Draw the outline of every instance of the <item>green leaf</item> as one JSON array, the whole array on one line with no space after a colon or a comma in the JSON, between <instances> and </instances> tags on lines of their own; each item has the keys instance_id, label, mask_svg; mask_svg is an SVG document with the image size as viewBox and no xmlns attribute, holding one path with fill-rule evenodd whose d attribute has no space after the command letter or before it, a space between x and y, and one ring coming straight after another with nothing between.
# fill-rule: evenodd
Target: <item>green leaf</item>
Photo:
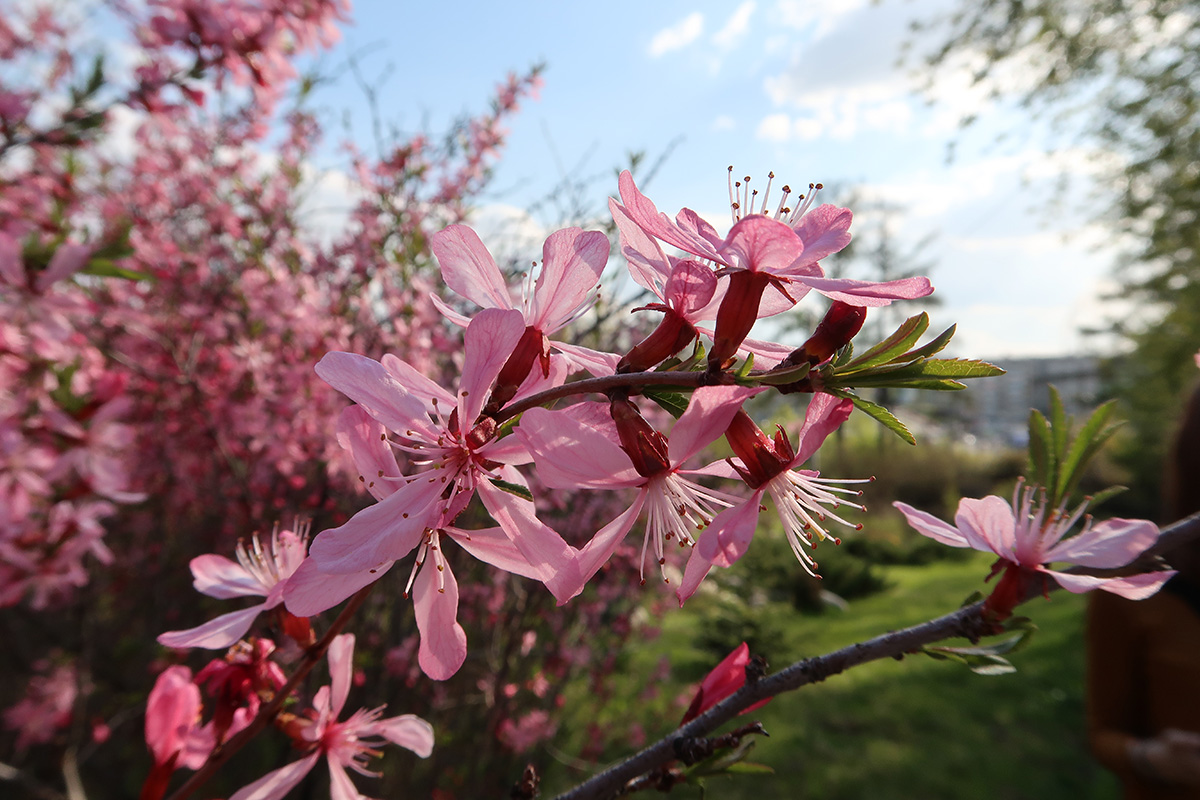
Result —
<instances>
[{"instance_id":1,"label":"green leaf","mask_svg":"<svg viewBox=\"0 0 1200 800\"><path fill-rule=\"evenodd\" d=\"M743 761L726 767L725 771L729 773L738 774L774 774L775 770L767 765L755 762L749 762Z\"/></svg>"},{"instance_id":2,"label":"green leaf","mask_svg":"<svg viewBox=\"0 0 1200 800\"><path fill-rule=\"evenodd\" d=\"M676 419L680 418L687 408L689 401L688 396L672 389L661 387L649 387L643 390L643 395L667 411Z\"/></svg>"},{"instance_id":3,"label":"green leaf","mask_svg":"<svg viewBox=\"0 0 1200 800\"><path fill-rule=\"evenodd\" d=\"M906 442L912 445L916 444L915 438L906 426L902 423L883 406L864 399L850 392L831 392L837 396L849 398L856 407L882 424Z\"/></svg>"},{"instance_id":4,"label":"green leaf","mask_svg":"<svg viewBox=\"0 0 1200 800\"><path fill-rule=\"evenodd\" d=\"M886 339L870 348L857 358L845 365L845 371L858 370L884 363L903 353L918 340L927 328L929 323L928 313L923 312L906 320Z\"/></svg>"},{"instance_id":5,"label":"green leaf","mask_svg":"<svg viewBox=\"0 0 1200 800\"><path fill-rule=\"evenodd\" d=\"M505 492L529 501L533 501L533 496L531 491L527 488L518 484L511 483L500 479L492 478L490 481L493 485Z\"/></svg>"},{"instance_id":6,"label":"green leaf","mask_svg":"<svg viewBox=\"0 0 1200 800\"><path fill-rule=\"evenodd\" d=\"M771 370L751 376L752 380L759 384L776 386L789 384L800 380L808 375L811 370L811 366L807 361L799 365L782 369Z\"/></svg>"},{"instance_id":7,"label":"green leaf","mask_svg":"<svg viewBox=\"0 0 1200 800\"><path fill-rule=\"evenodd\" d=\"M848 343L836 351L829 365L835 370L839 369L852 359L853 355L853 344L848 342Z\"/></svg>"},{"instance_id":8,"label":"green leaf","mask_svg":"<svg viewBox=\"0 0 1200 800\"><path fill-rule=\"evenodd\" d=\"M742 363L734 372L735 376L739 379L745 379L749 374L753 366L754 360L754 354L750 353Z\"/></svg>"},{"instance_id":9,"label":"green leaf","mask_svg":"<svg viewBox=\"0 0 1200 800\"><path fill-rule=\"evenodd\" d=\"M1087 464L1107 441L1120 427L1121 423L1105 427L1109 419L1115 411L1116 401L1112 400L1098 407L1092 414L1077 433L1063 461L1056 493L1065 500L1075 488Z\"/></svg>"},{"instance_id":10,"label":"green leaf","mask_svg":"<svg viewBox=\"0 0 1200 800\"><path fill-rule=\"evenodd\" d=\"M1128 487L1119 485L1115 485L1098 492L1093 495L1090 507L1094 508L1122 492L1126 491Z\"/></svg>"},{"instance_id":11,"label":"green leaf","mask_svg":"<svg viewBox=\"0 0 1200 800\"><path fill-rule=\"evenodd\" d=\"M1028 426L1029 430L1029 477L1032 483L1044 486L1048 485L1052 467L1051 438L1049 425L1044 415L1036 409L1031 409Z\"/></svg>"},{"instance_id":12,"label":"green leaf","mask_svg":"<svg viewBox=\"0 0 1200 800\"><path fill-rule=\"evenodd\" d=\"M960 605L960 608L970 606L984 599L984 595L981 591L977 590L969 595Z\"/></svg>"},{"instance_id":13,"label":"green leaf","mask_svg":"<svg viewBox=\"0 0 1200 800\"><path fill-rule=\"evenodd\" d=\"M94 276L119 278L137 281L154 279L151 274L116 266L113 261L105 258L92 258L85 267L81 269L80 273Z\"/></svg>"},{"instance_id":14,"label":"green leaf","mask_svg":"<svg viewBox=\"0 0 1200 800\"><path fill-rule=\"evenodd\" d=\"M904 361L919 358L926 358L936 354L946 347L952 338L956 330L956 325L952 325L933 340L919 348L905 354L901 357Z\"/></svg>"}]
</instances>

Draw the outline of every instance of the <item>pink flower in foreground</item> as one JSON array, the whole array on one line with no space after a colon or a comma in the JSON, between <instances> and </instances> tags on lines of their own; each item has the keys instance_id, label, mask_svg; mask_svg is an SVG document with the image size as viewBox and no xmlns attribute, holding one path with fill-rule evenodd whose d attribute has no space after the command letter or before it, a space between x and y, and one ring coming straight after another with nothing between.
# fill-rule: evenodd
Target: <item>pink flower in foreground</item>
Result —
<instances>
[{"instance_id":1,"label":"pink flower in foreground","mask_svg":"<svg viewBox=\"0 0 1200 800\"><path fill-rule=\"evenodd\" d=\"M733 386L702 387L693 393L687 409L673 427L669 439L648 428L638 416L636 422L624 417L616 422L599 404L578 404L559 412L536 408L526 411L516 432L534 456L539 477L550 488L638 489L631 507L603 528L578 554L576 581L568 596L576 595L612 554L645 508L647 518L640 562L644 573L646 555L651 548L658 565L665 565L664 545L692 546L694 533L712 521L716 506L728 506L738 498L703 487L687 476L702 474L707 470L683 470L684 464L722 434L743 402L761 390ZM613 403L613 416L633 405ZM620 436L619 430L630 423L631 436ZM639 421L642 429L632 429Z\"/></svg>"},{"instance_id":2,"label":"pink flower in foreground","mask_svg":"<svg viewBox=\"0 0 1200 800\"><path fill-rule=\"evenodd\" d=\"M548 374L549 349L554 348L567 356L573 365L587 369L595 374L611 374L614 360L610 356L576 346L548 340L549 336L579 318L594 304L599 280L608 259L610 245L606 236L598 231L586 232L578 228L562 229L551 234L544 242L542 268L531 289L525 287L520 308L513 304L503 275L475 231L465 225L452 225L431 236L430 245L440 265L443 278L450 289L484 308L513 309L521 311L527 329L523 343L530 350L525 375L535 358L540 360L543 374ZM457 313L436 295L430 295L435 305L451 322L465 327L470 320ZM520 375L513 380L518 384L525 376Z\"/></svg>"},{"instance_id":3,"label":"pink flower in foreground","mask_svg":"<svg viewBox=\"0 0 1200 800\"><path fill-rule=\"evenodd\" d=\"M691 721L743 687L746 680L746 667L750 660L748 644L743 642L724 658L703 680L680 723L681 726ZM774 698L767 698L744 709L740 714L745 714L763 706Z\"/></svg>"},{"instance_id":4,"label":"pink flower in foreground","mask_svg":"<svg viewBox=\"0 0 1200 800\"><path fill-rule=\"evenodd\" d=\"M323 755L327 759L333 800L357 800L362 797L346 773L347 768L368 776L379 775L367 769L368 759L379 755L378 749L388 741L406 748L423 758L430 756L434 743L432 726L412 714L380 719L384 706L371 710L359 709L343 721L337 721L346 701L352 679L354 634L342 634L334 639L328 651L331 684L320 688L313 700L313 707L306 716L296 718L289 731L298 745L312 751L305 757L270 773L235 793L229 800L278 800L299 784Z\"/></svg>"},{"instance_id":5,"label":"pink flower in foreground","mask_svg":"<svg viewBox=\"0 0 1200 800\"><path fill-rule=\"evenodd\" d=\"M243 637L259 613L274 608L283 602L283 584L297 569L304 559L308 528L307 523L298 526L297 532L276 530L265 546L255 533L249 546L240 541L236 550L237 562L216 554L206 554L193 559L190 564L196 590L209 596L221 599L250 596L265 596L265 602L223 615L195 628L161 634L156 641L167 647L221 649L228 647Z\"/></svg>"},{"instance_id":6,"label":"pink flower in foreground","mask_svg":"<svg viewBox=\"0 0 1200 800\"><path fill-rule=\"evenodd\" d=\"M991 574L1004 573L986 604L1002 620L1036 587L1051 578L1073 594L1100 589L1131 599L1143 599L1157 592L1175 572L1161 571L1114 578L1072 574L1048 568L1048 563L1063 562L1091 568L1108 569L1127 565L1156 541L1160 532L1153 523L1143 520L1113 519L1094 524L1090 515L1084 517L1086 501L1069 515L1064 507L1048 511L1040 487L1018 485L1011 504L994 495L979 499L961 499L953 526L901 502L893 503L917 532L946 545L995 553L999 557ZM1079 535L1063 538L1082 516L1085 525Z\"/></svg>"},{"instance_id":7,"label":"pink flower in foreground","mask_svg":"<svg viewBox=\"0 0 1200 800\"><path fill-rule=\"evenodd\" d=\"M844 505L862 510L861 505L840 500L838 494L862 494L835 485L815 471L799 469L817 450L828 436L847 419L853 408L850 400L818 392L811 399L795 450L781 428L773 441L769 439L748 416L741 414L735 417L726 432L726 438L739 460L730 462L733 468L755 492L744 502L717 515L693 551L677 594L681 605L694 593L713 565L729 567L744 555L755 533L764 493L771 496L792 550L806 571L814 576L817 565L805 548L829 537L821 524L827 517L849 527L858 528L827 509ZM864 481L841 481L846 484Z\"/></svg>"},{"instance_id":8,"label":"pink flower in foreground","mask_svg":"<svg viewBox=\"0 0 1200 800\"><path fill-rule=\"evenodd\" d=\"M191 670L183 666L172 666L159 675L148 698L145 721L145 740L154 758L154 765L142 788L141 797L147 800L163 797L172 773L179 767L197 769L204 764L216 742L211 725L200 726L202 707L199 687L193 682Z\"/></svg>"},{"instance_id":9,"label":"pink flower in foreground","mask_svg":"<svg viewBox=\"0 0 1200 800\"><path fill-rule=\"evenodd\" d=\"M532 564L512 538L558 537L556 533L534 521L532 510L512 512L509 508L530 503L486 484L479 487L490 513L510 526L471 530L456 528L451 523L471 499L471 494L459 492L451 502L421 534L405 595L412 595L420 640L418 660L423 671L436 681L452 677L467 657L467 635L457 621L459 589L446 554L445 545L449 539L478 559L497 568L539 580L551 580L559 570ZM386 440L386 430L360 406L350 406L342 413L337 439L350 453L367 489L380 501L398 492L400 470L393 450ZM387 573L396 560L389 560L365 569L336 574L322 573L317 562L311 558L291 577L285 591L285 602L291 612L306 617L328 609ZM520 477L512 467L496 467L497 473L510 483L519 483ZM570 556L564 555L555 565L569 564Z\"/></svg>"}]
</instances>

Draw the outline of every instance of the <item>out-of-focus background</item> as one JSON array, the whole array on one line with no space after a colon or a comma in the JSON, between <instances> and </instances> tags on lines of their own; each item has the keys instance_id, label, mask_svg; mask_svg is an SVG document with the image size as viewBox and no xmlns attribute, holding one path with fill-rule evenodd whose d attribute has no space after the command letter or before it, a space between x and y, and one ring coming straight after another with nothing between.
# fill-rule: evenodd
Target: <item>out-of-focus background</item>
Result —
<instances>
[{"instance_id":1,"label":"out-of-focus background","mask_svg":"<svg viewBox=\"0 0 1200 800\"><path fill-rule=\"evenodd\" d=\"M906 316L928 310L935 332L957 322L952 354L993 361L1008 373L957 393L892 392L880 397L918 436L915 449L858 415L819 452L815 466L830 477L877 477L865 493L864 529L818 551L824 580L809 579L768 522L747 557L679 610L670 591L639 586L633 546L564 610L538 585L456 561L471 655L459 676L435 685L416 668L414 627L399 568L356 624L361 702L426 716L439 734L431 760L389 753L384 781L360 784L368 796L503 797L528 762L537 766L547 796L675 727L699 679L741 640L776 667L952 610L981 585L988 559L941 548L909 531L890 503L898 499L949 520L960 497L1010 493L1023 468L1029 408L1048 410L1051 384L1077 418L1113 397L1128 425L1103 451L1081 489L1129 486L1097 513L1160 519L1161 463L1183 399L1196 382L1200 341L1198 43L1200 10L1194 3L1081 0L938 2L549 3L355 3L351 10L289 17L258 45L235 32L259 29L254 3L9 2L0 10L0 482L0 795L114 799L135 794L152 763L142 739L142 705L156 674L173 662L201 668L209 657L164 650L152 638L229 609L191 591L188 560L304 515L321 531L364 505L332 435L344 399L314 377L311 367L327 350L398 354L436 378L453 368L456 342L426 299L440 284L427 236L451 221L474 224L503 266L519 271L558 225L603 228L618 170L629 167L661 211L692 207L723 231L730 223L727 170L778 197L783 185L854 209L853 246L822 263L828 273L877 281L927 273L938 290L931 299L870 313L863 336L883 336ZM775 772L711 779L708 790L723 797L1116 797L1116 784L1088 755L1083 725L1083 600L1061 592L1026 609L1041 628L1008 675L986 677L928 658L873 664L783 698L754 713L770 733L750 756ZM638 298L614 248L601 308L576 328L598 346L624 327ZM206 796L222 796L296 755L268 734L232 763ZM620 511L619 499L585 497L544 510L576 542ZM763 333L799 345L825 309L811 299ZM794 427L804 407L761 409ZM326 778L314 774L296 796L322 796Z\"/></svg>"}]
</instances>

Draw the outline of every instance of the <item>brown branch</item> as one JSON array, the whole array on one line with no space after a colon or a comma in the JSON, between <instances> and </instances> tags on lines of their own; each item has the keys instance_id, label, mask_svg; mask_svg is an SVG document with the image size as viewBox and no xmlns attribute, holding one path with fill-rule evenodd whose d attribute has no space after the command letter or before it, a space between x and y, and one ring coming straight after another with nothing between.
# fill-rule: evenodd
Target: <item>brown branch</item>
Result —
<instances>
[{"instance_id":1,"label":"brown branch","mask_svg":"<svg viewBox=\"0 0 1200 800\"><path fill-rule=\"evenodd\" d=\"M363 603L375 584L370 584L357 592L350 600L321 639L308 650L296 670L268 704L263 706L249 725L215 749L198 771L166 799L168 800L184 800L198 789L231 757L272 721L291 693L324 656L334 637L338 635Z\"/></svg>"},{"instance_id":2,"label":"brown branch","mask_svg":"<svg viewBox=\"0 0 1200 800\"><path fill-rule=\"evenodd\" d=\"M537 393L501 409L494 418L497 423L502 423L532 408L540 406L552 401L577 394L602 393L619 388L655 386L677 386L693 389L708 385L728 385L735 382L734 376L727 373L713 375L706 372L641 372L617 374L575 381Z\"/></svg>"},{"instance_id":3,"label":"brown branch","mask_svg":"<svg viewBox=\"0 0 1200 800\"><path fill-rule=\"evenodd\" d=\"M554 800L609 800L624 793L628 784L676 759L679 748L690 740L705 736L755 703L827 678L864 663L889 657L896 658L922 647L948 638L961 637L974 641L995 631L994 623L986 618L981 601L933 620L842 648L830 653L796 662L777 673L745 685L738 691L689 723L625 760L601 772ZM1152 568L1161 567L1160 556L1181 545L1200 540L1200 512L1163 529L1156 544L1134 562ZM1070 571L1088 574L1108 573L1113 571L1076 569ZM1026 600L1041 593L1043 587L1039 583L1033 592ZM1132 567L1124 567L1120 572L1128 572Z\"/></svg>"}]
</instances>

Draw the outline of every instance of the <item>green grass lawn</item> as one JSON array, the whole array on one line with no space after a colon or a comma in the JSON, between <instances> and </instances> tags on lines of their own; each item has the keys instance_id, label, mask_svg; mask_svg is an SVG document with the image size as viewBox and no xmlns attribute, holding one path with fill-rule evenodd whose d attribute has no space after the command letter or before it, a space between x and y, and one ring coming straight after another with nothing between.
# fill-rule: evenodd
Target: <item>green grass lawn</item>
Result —
<instances>
[{"instance_id":1,"label":"green grass lawn","mask_svg":"<svg viewBox=\"0 0 1200 800\"><path fill-rule=\"evenodd\" d=\"M1040 626L1029 646L1011 656L1017 673L985 678L961 666L918 656L872 663L781 697L744 719L761 719L771 737L760 739L750 759L773 767L775 774L709 778L706 798L873 798L1117 798L1117 783L1089 758L1083 727L1083 598L1057 591L1049 601L1037 600L1022 608ZM758 647L773 668L951 611L980 586L990 561L982 556L969 560L884 568L889 589L818 616L802 616L782 602L759 605ZM615 697L593 701L583 686L568 707L573 715L563 729L579 732L582 719L623 731L633 719L641 722L650 741L669 732L681 713L673 701L716 662L714 656L696 646L710 631L717 601L711 596L697 596L683 611L666 615L661 636L639 645L623 668L630 684ZM585 773L557 764L546 775L544 797L578 782ZM666 654L672 656L672 677L656 687L641 685ZM678 787L675 796L699 797L697 787Z\"/></svg>"}]
</instances>

